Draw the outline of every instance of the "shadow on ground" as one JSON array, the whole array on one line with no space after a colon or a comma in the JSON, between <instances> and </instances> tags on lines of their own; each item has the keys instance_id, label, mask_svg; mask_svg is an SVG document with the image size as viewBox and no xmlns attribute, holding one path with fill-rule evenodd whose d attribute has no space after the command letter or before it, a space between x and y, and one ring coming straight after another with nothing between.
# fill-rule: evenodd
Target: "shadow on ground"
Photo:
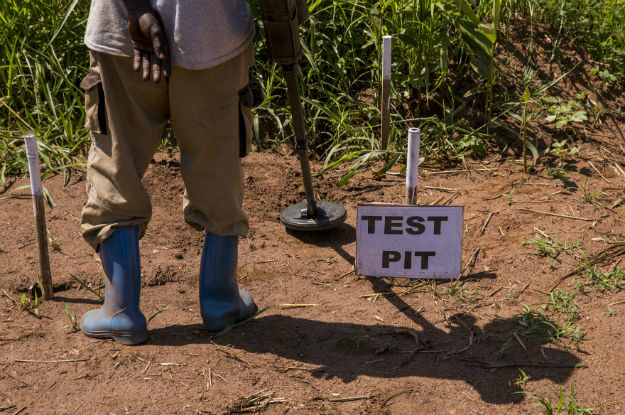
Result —
<instances>
[{"instance_id":1,"label":"shadow on ground","mask_svg":"<svg viewBox=\"0 0 625 415\"><path fill-rule=\"evenodd\" d=\"M379 324L373 325L319 321L282 315L272 315L258 318L221 336L204 331L197 334L198 325L179 325L151 330L151 344L174 346L204 343L230 347L257 354L272 354L293 361L309 365L313 377L328 379L338 377L344 382L352 382L360 376L383 378L418 377L464 381L473 387L485 402L500 404L521 402L525 398L516 382L522 369L532 380L548 379L558 384L566 383L579 362L578 358L567 351L535 342L526 346L527 352L511 346L501 358L497 358L497 351L502 349L504 335L513 332L518 323L512 319L497 319L480 330L472 316L462 315L451 317L448 330L438 329L421 317L422 329L414 329L412 324L405 327Z\"/></svg>"}]
</instances>

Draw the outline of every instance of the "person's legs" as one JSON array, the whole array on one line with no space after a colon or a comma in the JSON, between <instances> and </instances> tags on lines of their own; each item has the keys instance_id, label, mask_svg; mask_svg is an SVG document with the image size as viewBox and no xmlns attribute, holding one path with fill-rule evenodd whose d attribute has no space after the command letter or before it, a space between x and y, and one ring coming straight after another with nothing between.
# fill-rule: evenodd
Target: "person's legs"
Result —
<instances>
[{"instance_id":1,"label":"person's legs","mask_svg":"<svg viewBox=\"0 0 625 415\"><path fill-rule=\"evenodd\" d=\"M151 217L151 203L141 180L156 150L169 116L169 108L167 84L163 81L156 83L143 81L138 73L133 71L131 58L92 52L90 75L95 74L95 80L87 85L86 100L87 126L91 129L92 143L88 159L87 191L88 199L83 209L81 227L84 238L95 250L100 243L114 232L114 228L136 225L141 239ZM96 83L99 74L102 83Z\"/></svg>"},{"instance_id":2,"label":"person's legs","mask_svg":"<svg viewBox=\"0 0 625 415\"><path fill-rule=\"evenodd\" d=\"M139 75L132 70L132 59L92 52L90 73L82 84L86 92L87 127L91 129L92 141L88 162L87 192L88 200L82 211L82 229L84 238L95 249L99 251L105 275L105 291L106 297L103 308L86 313L81 320L81 329L86 335L99 338L110 337L121 344L136 344L147 340L147 326L145 318L139 309L140 287L140 261L138 240L143 236L151 215L151 207L148 195L141 181L160 139L169 114L167 86L164 81L158 84L142 81Z\"/></svg>"},{"instance_id":3,"label":"person's legs","mask_svg":"<svg viewBox=\"0 0 625 415\"><path fill-rule=\"evenodd\" d=\"M244 91L248 84L250 66L253 61L253 49L249 48L238 56L216 67L195 71L178 68L172 74L170 82L170 102L172 127L181 151L181 171L185 186L183 205L185 220L192 226L219 235L233 235L246 236L248 229L248 219L242 209L243 195L243 184L240 157L241 148L246 145L246 127L241 132L240 123L244 117L243 111L250 112L241 103L240 91Z\"/></svg>"},{"instance_id":4,"label":"person's legs","mask_svg":"<svg viewBox=\"0 0 625 415\"><path fill-rule=\"evenodd\" d=\"M242 209L243 195L243 185L240 158L241 150L246 149L250 131L249 105L242 106L242 97L248 84L248 73L253 60L253 50L250 48L240 55L216 67L200 71L180 70L173 72L170 82L170 102L172 127L181 151L181 170L185 185L185 195L183 205L185 220L194 227L204 229L206 233L200 272L200 307L205 327L210 330L220 330L237 321L251 316L257 309L249 293L238 289L236 278L238 238L246 236L248 229L248 220Z\"/></svg>"}]
</instances>

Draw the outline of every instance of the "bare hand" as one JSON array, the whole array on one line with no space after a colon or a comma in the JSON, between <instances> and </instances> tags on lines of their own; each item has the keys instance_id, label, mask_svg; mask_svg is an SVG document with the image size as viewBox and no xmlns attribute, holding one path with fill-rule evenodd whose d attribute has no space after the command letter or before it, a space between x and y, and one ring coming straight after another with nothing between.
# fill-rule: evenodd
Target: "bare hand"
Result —
<instances>
[{"instance_id":1,"label":"bare hand","mask_svg":"<svg viewBox=\"0 0 625 415\"><path fill-rule=\"evenodd\" d=\"M168 80L170 72L170 59L168 43L162 21L159 14L154 10L142 14L136 19L129 19L128 26L129 30L134 52L133 69L138 72L142 70L142 79L146 81L150 79L150 71L154 82L159 82L162 74Z\"/></svg>"}]
</instances>

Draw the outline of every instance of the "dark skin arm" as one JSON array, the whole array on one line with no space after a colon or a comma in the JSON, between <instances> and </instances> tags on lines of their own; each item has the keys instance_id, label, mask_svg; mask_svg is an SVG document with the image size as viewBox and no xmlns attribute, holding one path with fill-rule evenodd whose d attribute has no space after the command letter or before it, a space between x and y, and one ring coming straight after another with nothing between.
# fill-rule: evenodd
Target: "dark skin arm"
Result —
<instances>
[{"instance_id":1,"label":"dark skin arm","mask_svg":"<svg viewBox=\"0 0 625 415\"><path fill-rule=\"evenodd\" d=\"M133 69L138 72L142 71L142 79L146 81L150 79L150 73L154 82L159 82L163 75L168 80L170 69L170 59L168 43L162 21L157 11L151 8L148 0L121 0L128 13L128 26L133 48Z\"/></svg>"}]
</instances>

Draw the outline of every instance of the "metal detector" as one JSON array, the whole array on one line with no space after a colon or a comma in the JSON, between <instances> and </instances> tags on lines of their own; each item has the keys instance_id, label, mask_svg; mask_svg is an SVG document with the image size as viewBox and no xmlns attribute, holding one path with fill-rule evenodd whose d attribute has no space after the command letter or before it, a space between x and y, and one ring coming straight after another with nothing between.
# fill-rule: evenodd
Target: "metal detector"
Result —
<instances>
[{"instance_id":1,"label":"metal detector","mask_svg":"<svg viewBox=\"0 0 625 415\"><path fill-rule=\"evenodd\" d=\"M287 84L288 97L292 115L295 135L295 150L298 155L301 167L306 199L305 201L289 206L282 211L280 217L283 224L286 228L302 231L314 231L330 229L344 222L347 215L346 210L340 205L332 202L316 200L313 190L304 120L298 83L298 63L301 52L301 46L299 38L298 27L308 16L308 11L305 0L260 0L259 4L269 55L271 60L281 65Z\"/></svg>"}]
</instances>

